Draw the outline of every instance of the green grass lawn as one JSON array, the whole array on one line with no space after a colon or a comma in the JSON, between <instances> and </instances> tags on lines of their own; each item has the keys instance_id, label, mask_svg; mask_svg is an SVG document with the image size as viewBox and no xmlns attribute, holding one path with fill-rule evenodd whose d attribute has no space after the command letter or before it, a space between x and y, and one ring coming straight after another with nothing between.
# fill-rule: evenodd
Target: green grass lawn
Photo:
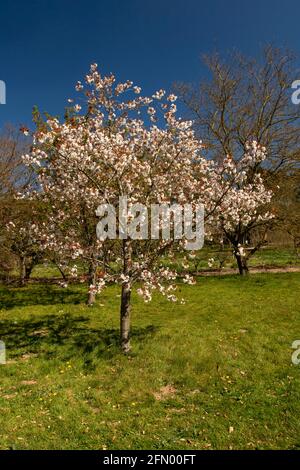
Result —
<instances>
[{"instance_id":1,"label":"green grass lawn","mask_svg":"<svg viewBox=\"0 0 300 470\"><path fill-rule=\"evenodd\" d=\"M0 338L6 342L8 363L0 366L0 449L293 449L300 448L300 366L291 365L292 342L300 337L300 274L283 274L259 274L246 279L233 276L200 279L197 286L179 286L187 301L185 305L174 305L157 295L151 304L145 304L135 296L133 310L133 354L127 357L121 355L118 348L118 315L119 293L116 287L108 287L99 298L94 308L84 306L85 295L84 286L73 285L63 290L55 286L30 285L26 288L0 287Z\"/></svg>"},{"instance_id":2,"label":"green grass lawn","mask_svg":"<svg viewBox=\"0 0 300 470\"><path fill-rule=\"evenodd\" d=\"M232 250L227 246L222 252L219 247L205 245L202 249L196 252L196 257L192 260L187 254L185 262L188 267L186 268L192 272L206 270L215 270L220 268L220 263L221 261L224 268L232 268L237 270L237 265L232 253ZM282 268L292 266L300 266L300 259L292 247L281 247L265 246L251 256L248 262L250 269L256 267L277 267ZM167 266L175 267L179 272L182 271L182 264L183 258L181 254L179 254L172 259L165 258L161 261ZM209 267L208 261L210 260L214 260Z\"/></svg>"},{"instance_id":3,"label":"green grass lawn","mask_svg":"<svg viewBox=\"0 0 300 470\"><path fill-rule=\"evenodd\" d=\"M232 268L237 270L236 262L229 247L227 247L223 253L220 248L216 246L205 245L202 249L197 252L195 259L191 260L187 254L185 262L189 266L183 269L182 265L183 259L182 254L175 254L173 261L166 257L161 259L162 264L176 269L178 272L187 271L191 272L213 270L219 269L220 265L220 261L224 260L224 268ZM282 268L292 266L300 266L300 259L297 255L292 247L282 247L266 246L259 250L255 255L250 258L249 263L250 269L256 267L277 267ZM50 262L35 266L32 272L32 277L42 279L61 278L61 274L58 268ZM83 266L81 262L77 262L78 270L78 274L86 274L87 270L87 266ZM18 269L14 269L10 274L14 276L19 276ZM215 259L209 268L208 259Z\"/></svg>"},{"instance_id":4,"label":"green grass lawn","mask_svg":"<svg viewBox=\"0 0 300 470\"><path fill-rule=\"evenodd\" d=\"M290 248L283 248L265 247L260 250L252 257L250 259L249 266L276 266L281 267L293 265L300 265L300 258L296 254L294 249Z\"/></svg>"}]
</instances>

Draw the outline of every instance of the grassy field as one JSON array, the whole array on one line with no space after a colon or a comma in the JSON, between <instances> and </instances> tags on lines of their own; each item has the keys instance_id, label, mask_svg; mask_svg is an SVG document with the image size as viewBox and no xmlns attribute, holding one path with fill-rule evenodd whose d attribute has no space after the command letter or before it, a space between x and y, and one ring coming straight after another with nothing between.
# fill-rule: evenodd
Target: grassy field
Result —
<instances>
[{"instance_id":1,"label":"grassy field","mask_svg":"<svg viewBox=\"0 0 300 470\"><path fill-rule=\"evenodd\" d=\"M188 254L185 259L186 269L192 272L200 272L203 270L217 270L222 266L224 268L237 270L237 265L229 246L221 252L219 247L210 246L206 245L196 253L195 259L190 259ZM256 252L248 261L250 270L255 267L264 268L272 267L287 268L291 266L296 266L300 267L300 259L293 248L289 247L279 247L267 246ZM179 272L183 269L181 263L184 261L181 255L175 257L173 261L171 261L167 258L163 261L165 265L173 267L174 266ZM209 263L209 259L214 261Z\"/></svg>"},{"instance_id":2,"label":"grassy field","mask_svg":"<svg viewBox=\"0 0 300 470\"><path fill-rule=\"evenodd\" d=\"M147 306L134 295L133 320L133 353L127 357L120 355L118 347L118 315L119 293L116 287L107 287L93 308L86 308L84 286L73 285L63 290L55 286L31 285L25 288L0 287L0 338L6 342L8 363L0 366L0 449L295 449L300 448L300 366L291 365L292 342L300 337L300 273L286 274L258 274L245 279L234 276L200 279L197 286L179 286L187 301L185 305L170 304L159 295Z\"/></svg>"},{"instance_id":3,"label":"grassy field","mask_svg":"<svg viewBox=\"0 0 300 470\"><path fill-rule=\"evenodd\" d=\"M279 266L300 265L300 259L292 248L283 248L265 247L259 251L252 257L250 259L249 266Z\"/></svg>"},{"instance_id":4,"label":"grassy field","mask_svg":"<svg viewBox=\"0 0 300 470\"><path fill-rule=\"evenodd\" d=\"M230 249L228 248L222 253L218 247L206 246L197 252L196 258L192 260L187 256L186 261L188 268L183 269L192 272L206 270L217 270L220 266L220 261L224 261L224 268L232 268L237 270L237 266ZM300 258L296 255L295 250L291 247L277 247L267 246L258 251L255 255L250 258L249 263L250 269L256 267L279 267L300 266ZM57 267L50 263L46 263L35 266L32 273L32 277L37 278L49 279L54 277L58 278L62 276ZM160 260L167 266L174 267L180 272L183 270L182 264L183 260L182 256L178 254L172 262L168 258ZM78 265L80 275L86 273L88 270L79 264ZM18 269L11 272L12 276L18 276ZM208 262L211 259L215 259L210 268Z\"/></svg>"}]
</instances>

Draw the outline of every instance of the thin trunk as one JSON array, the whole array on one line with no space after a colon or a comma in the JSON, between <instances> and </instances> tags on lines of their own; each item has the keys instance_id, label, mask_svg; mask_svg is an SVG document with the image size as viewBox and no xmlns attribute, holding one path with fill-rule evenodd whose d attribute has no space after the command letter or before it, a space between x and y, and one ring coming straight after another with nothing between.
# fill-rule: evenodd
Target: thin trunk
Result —
<instances>
[{"instance_id":1,"label":"thin trunk","mask_svg":"<svg viewBox=\"0 0 300 470\"><path fill-rule=\"evenodd\" d=\"M21 286L24 286L26 282L26 261L25 257L22 256L20 259L20 275L19 282Z\"/></svg>"},{"instance_id":2,"label":"thin trunk","mask_svg":"<svg viewBox=\"0 0 300 470\"><path fill-rule=\"evenodd\" d=\"M57 268L59 271L64 281L67 281L67 277L65 273L58 263L54 263Z\"/></svg>"},{"instance_id":3,"label":"thin trunk","mask_svg":"<svg viewBox=\"0 0 300 470\"><path fill-rule=\"evenodd\" d=\"M89 266L88 279L89 290L87 302L88 305L91 306L95 303L96 297L96 290L95 292L96 283L97 279L96 278L97 265L95 261L92 261ZM90 286L94 286L94 289L90 287Z\"/></svg>"},{"instance_id":4,"label":"thin trunk","mask_svg":"<svg viewBox=\"0 0 300 470\"><path fill-rule=\"evenodd\" d=\"M294 245L294 249L296 257L299 257L299 249L300 243L298 238L294 237L293 240Z\"/></svg>"},{"instance_id":5,"label":"thin trunk","mask_svg":"<svg viewBox=\"0 0 300 470\"><path fill-rule=\"evenodd\" d=\"M122 350L125 354L130 352L131 348L130 343L130 320L131 306L130 302L131 296L131 287L129 283L122 284L121 306L120 313L120 334L121 346Z\"/></svg>"},{"instance_id":6,"label":"thin trunk","mask_svg":"<svg viewBox=\"0 0 300 470\"><path fill-rule=\"evenodd\" d=\"M124 263L123 272L126 277L128 281L122 284L121 304L120 311L120 339L122 351L126 354L131 351L130 338L130 331L131 295L131 285L130 278L132 262L132 246L130 240L123 240L123 255Z\"/></svg>"}]
</instances>

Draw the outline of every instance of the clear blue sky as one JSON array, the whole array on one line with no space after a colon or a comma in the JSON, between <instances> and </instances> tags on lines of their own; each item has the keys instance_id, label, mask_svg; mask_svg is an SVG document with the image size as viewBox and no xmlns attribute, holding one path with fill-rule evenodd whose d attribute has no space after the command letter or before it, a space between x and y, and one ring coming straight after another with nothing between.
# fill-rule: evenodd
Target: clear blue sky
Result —
<instances>
[{"instance_id":1,"label":"clear blue sky","mask_svg":"<svg viewBox=\"0 0 300 470\"><path fill-rule=\"evenodd\" d=\"M170 88L174 81L197 81L205 72L200 66L200 54L216 49L225 52L232 48L237 48L247 54L257 55L261 46L268 41L278 46L286 46L300 53L300 0L285 1L281 0L134 0L51 0L28 1L0 0L0 80L5 80L7 87L7 105L0 105L0 126L7 122L30 125L32 107L36 104L42 110L55 114L62 113L67 98L74 95L73 88L76 81L82 78L87 71L90 63L97 62L102 70L115 73L121 79L131 79L149 93L160 87Z\"/></svg>"}]
</instances>

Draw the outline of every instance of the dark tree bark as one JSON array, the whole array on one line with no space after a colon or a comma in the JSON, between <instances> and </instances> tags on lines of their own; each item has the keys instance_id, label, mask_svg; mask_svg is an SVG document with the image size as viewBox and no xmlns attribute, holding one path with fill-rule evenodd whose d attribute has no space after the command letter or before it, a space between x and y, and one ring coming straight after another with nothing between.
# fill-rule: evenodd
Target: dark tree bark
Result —
<instances>
[{"instance_id":1,"label":"dark tree bark","mask_svg":"<svg viewBox=\"0 0 300 470\"><path fill-rule=\"evenodd\" d=\"M64 271L60 265L59 264L59 263L54 262L55 265L59 271L64 281L67 281L67 277Z\"/></svg>"},{"instance_id":2,"label":"dark tree bark","mask_svg":"<svg viewBox=\"0 0 300 470\"><path fill-rule=\"evenodd\" d=\"M33 259L29 263L28 260L25 255L20 258L20 284L21 286L25 286L28 282L30 278L30 276L34 267L37 263L37 261Z\"/></svg>"},{"instance_id":3,"label":"dark tree bark","mask_svg":"<svg viewBox=\"0 0 300 470\"><path fill-rule=\"evenodd\" d=\"M240 276L244 276L248 274L249 274L249 269L247 264L247 260L245 256L241 256L240 252L239 252L238 248L234 250L234 254L237 264Z\"/></svg>"},{"instance_id":4,"label":"dark tree bark","mask_svg":"<svg viewBox=\"0 0 300 470\"><path fill-rule=\"evenodd\" d=\"M35 263L31 263L28 265L26 265L25 270L25 282L28 282L30 278L32 271L35 265Z\"/></svg>"}]
</instances>

